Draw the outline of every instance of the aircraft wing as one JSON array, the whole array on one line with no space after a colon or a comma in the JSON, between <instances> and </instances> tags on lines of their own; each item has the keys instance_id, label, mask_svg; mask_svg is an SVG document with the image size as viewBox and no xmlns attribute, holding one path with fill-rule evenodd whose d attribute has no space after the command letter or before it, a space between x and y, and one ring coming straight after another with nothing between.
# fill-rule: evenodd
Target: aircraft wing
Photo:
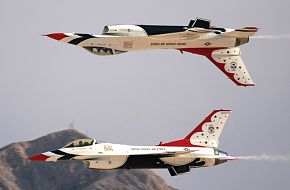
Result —
<instances>
[{"instance_id":1,"label":"aircraft wing","mask_svg":"<svg viewBox=\"0 0 290 190\"><path fill-rule=\"evenodd\" d=\"M170 39L187 40L192 40L200 37L206 34L213 33L214 30L206 29L198 29L192 30L194 29L191 29L181 32L172 33L162 34L151 36L149 36L153 38L166 39Z\"/></svg>"},{"instance_id":2,"label":"aircraft wing","mask_svg":"<svg viewBox=\"0 0 290 190\"><path fill-rule=\"evenodd\" d=\"M244 63L240 56L241 53L239 48L235 47L236 48L226 48L222 49L212 48L189 48L179 49L180 51L184 51L205 56L215 65L236 84L239 86L254 86L255 84L246 68Z\"/></svg>"},{"instance_id":3,"label":"aircraft wing","mask_svg":"<svg viewBox=\"0 0 290 190\"><path fill-rule=\"evenodd\" d=\"M196 151L197 150L183 150L181 151L168 151L161 153L155 154L151 154L157 156L160 158L172 157L177 156L186 155Z\"/></svg>"},{"instance_id":4,"label":"aircraft wing","mask_svg":"<svg viewBox=\"0 0 290 190\"><path fill-rule=\"evenodd\" d=\"M254 35L258 30L258 28L256 27L243 27L245 28L238 29L232 30L234 31L226 32L219 35L225 37L244 38L247 38Z\"/></svg>"}]
</instances>

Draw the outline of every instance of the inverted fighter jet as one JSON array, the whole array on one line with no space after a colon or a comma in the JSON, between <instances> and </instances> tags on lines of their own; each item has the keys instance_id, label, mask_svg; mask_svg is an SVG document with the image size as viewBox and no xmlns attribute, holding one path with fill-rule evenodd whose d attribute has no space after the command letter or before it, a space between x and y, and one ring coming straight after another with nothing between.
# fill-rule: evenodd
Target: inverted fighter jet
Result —
<instances>
[{"instance_id":1,"label":"inverted fighter jet","mask_svg":"<svg viewBox=\"0 0 290 190\"><path fill-rule=\"evenodd\" d=\"M101 35L97 35L78 33L53 33L45 35L53 39L63 42L79 46L96 55L113 55L127 52L154 49L175 49L181 52L188 52L205 56L235 83L240 86L253 86L255 85L248 72L240 56L241 52L238 46L242 45L249 42L249 37L253 35L257 32L258 28L254 27L246 27L239 29L229 29L211 26L211 21L199 18L195 20L191 20L187 26L171 26L149 25L117 25L105 26Z\"/></svg>"},{"instance_id":2,"label":"inverted fighter jet","mask_svg":"<svg viewBox=\"0 0 290 190\"><path fill-rule=\"evenodd\" d=\"M153 146L134 146L99 142L93 139L81 139L71 142L59 149L42 153L31 157L28 159L35 161L50 161L54 162L64 160L76 160L83 161L86 168L106 170L111 169L142 169L146 168L150 169L167 168L172 177L184 173L189 173L191 168L207 167L216 165L235 159L234 157L228 156L228 153L218 150L219 137L230 114L230 110L214 110L211 114L204 119L198 126L183 139L165 143L161 142L157 145Z\"/></svg>"}]
</instances>

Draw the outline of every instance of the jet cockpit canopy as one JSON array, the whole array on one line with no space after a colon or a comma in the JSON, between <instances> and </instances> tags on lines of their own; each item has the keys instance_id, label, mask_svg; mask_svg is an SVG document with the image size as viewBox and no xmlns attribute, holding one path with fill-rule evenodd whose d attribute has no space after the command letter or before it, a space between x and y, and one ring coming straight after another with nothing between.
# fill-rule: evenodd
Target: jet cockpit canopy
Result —
<instances>
[{"instance_id":1,"label":"jet cockpit canopy","mask_svg":"<svg viewBox=\"0 0 290 190\"><path fill-rule=\"evenodd\" d=\"M120 36L147 36L147 34L144 29L139 26L135 25L112 25L108 26L105 26L103 30L103 35Z\"/></svg>"},{"instance_id":2,"label":"jet cockpit canopy","mask_svg":"<svg viewBox=\"0 0 290 190\"><path fill-rule=\"evenodd\" d=\"M80 139L73 141L69 143L65 146L63 147L66 148L80 147L89 146L95 144L96 144L96 140L94 139Z\"/></svg>"}]
</instances>

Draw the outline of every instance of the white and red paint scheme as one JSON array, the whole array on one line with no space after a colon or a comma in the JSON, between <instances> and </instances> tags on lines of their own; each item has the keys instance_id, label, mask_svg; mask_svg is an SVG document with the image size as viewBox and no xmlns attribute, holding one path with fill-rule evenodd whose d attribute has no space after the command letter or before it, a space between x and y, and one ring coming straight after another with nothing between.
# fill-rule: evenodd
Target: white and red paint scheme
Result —
<instances>
[{"instance_id":1,"label":"white and red paint scheme","mask_svg":"<svg viewBox=\"0 0 290 190\"><path fill-rule=\"evenodd\" d=\"M106 143L100 143L93 139L81 139L74 141L59 149L42 153L31 157L28 159L35 161L51 161L55 162L61 160L79 160L84 162L86 168L97 169L136 169L147 168L151 169L158 168L167 168L172 176L189 172L191 168L207 167L217 165L236 158L228 156L226 152L218 150L218 139L230 114L230 110L214 110L211 114L204 119L196 128L183 139L171 142L165 143L160 142L160 145L150 146L137 146Z\"/></svg>"},{"instance_id":2,"label":"white and red paint scheme","mask_svg":"<svg viewBox=\"0 0 290 190\"><path fill-rule=\"evenodd\" d=\"M113 55L133 51L137 51L153 49L175 49L181 51L205 56L235 83L240 86L253 86L255 85L240 56L241 52L238 46L242 45L249 42L249 37L253 35L257 32L258 28L254 27L246 27L239 29L229 29L211 26L210 21L208 20L196 18L198 19L193 20L186 26L172 26L150 25L117 25L105 26L102 35L97 35L78 33L53 33L45 35L53 39L63 42L79 46L96 55Z\"/></svg>"}]
</instances>

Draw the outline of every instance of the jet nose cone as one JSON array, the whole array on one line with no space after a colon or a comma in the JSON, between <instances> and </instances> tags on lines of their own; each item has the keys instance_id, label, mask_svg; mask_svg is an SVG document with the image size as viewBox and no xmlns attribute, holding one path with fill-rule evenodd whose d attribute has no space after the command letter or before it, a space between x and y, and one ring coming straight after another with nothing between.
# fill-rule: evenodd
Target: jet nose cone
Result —
<instances>
[{"instance_id":1,"label":"jet nose cone","mask_svg":"<svg viewBox=\"0 0 290 190\"><path fill-rule=\"evenodd\" d=\"M40 155L36 155L28 158L29 160L36 161L46 161L47 157L48 158L50 157L43 154L38 154Z\"/></svg>"},{"instance_id":2,"label":"jet nose cone","mask_svg":"<svg viewBox=\"0 0 290 190\"><path fill-rule=\"evenodd\" d=\"M53 33L49 34L43 35L49 37L55 40L59 40L58 41L66 37L68 37L66 34L62 33Z\"/></svg>"}]
</instances>

